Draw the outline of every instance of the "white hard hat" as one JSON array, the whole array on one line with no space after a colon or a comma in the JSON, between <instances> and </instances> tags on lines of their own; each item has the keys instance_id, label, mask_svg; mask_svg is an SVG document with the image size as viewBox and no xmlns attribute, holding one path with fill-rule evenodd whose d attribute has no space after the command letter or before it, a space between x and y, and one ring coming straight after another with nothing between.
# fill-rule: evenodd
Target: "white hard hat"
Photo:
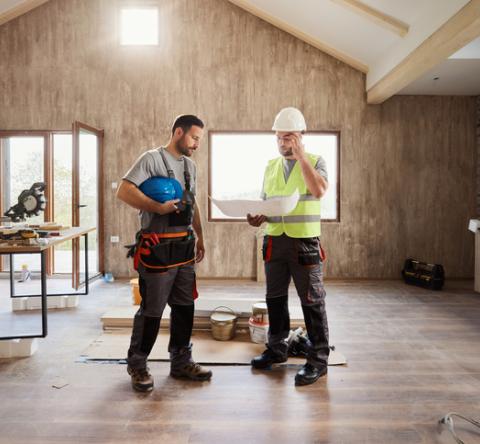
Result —
<instances>
[{"instance_id":1,"label":"white hard hat","mask_svg":"<svg viewBox=\"0 0 480 444\"><path fill-rule=\"evenodd\" d=\"M292 107L288 107L282 109L277 115L273 125L272 130L277 131L290 132L299 132L306 131L306 123L303 114L296 108Z\"/></svg>"}]
</instances>

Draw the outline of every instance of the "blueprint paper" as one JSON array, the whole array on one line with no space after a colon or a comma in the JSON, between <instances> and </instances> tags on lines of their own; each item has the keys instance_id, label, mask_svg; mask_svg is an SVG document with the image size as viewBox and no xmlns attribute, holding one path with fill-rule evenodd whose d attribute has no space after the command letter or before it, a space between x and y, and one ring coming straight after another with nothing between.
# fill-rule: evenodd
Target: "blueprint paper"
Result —
<instances>
[{"instance_id":1,"label":"blueprint paper","mask_svg":"<svg viewBox=\"0 0 480 444\"><path fill-rule=\"evenodd\" d=\"M297 189L292 195L284 197L277 197L266 200L225 200L211 199L221 212L227 216L232 217L246 217L247 214L256 215L264 215L268 217L277 216L284 216L294 210L297 205L299 198L299 193Z\"/></svg>"}]
</instances>

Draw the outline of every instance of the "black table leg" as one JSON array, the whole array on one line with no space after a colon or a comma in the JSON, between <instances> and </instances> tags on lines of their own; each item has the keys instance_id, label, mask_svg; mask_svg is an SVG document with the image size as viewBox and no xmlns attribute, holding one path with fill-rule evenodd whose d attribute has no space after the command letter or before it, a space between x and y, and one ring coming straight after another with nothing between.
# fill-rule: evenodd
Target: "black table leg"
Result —
<instances>
[{"instance_id":1,"label":"black table leg","mask_svg":"<svg viewBox=\"0 0 480 444\"><path fill-rule=\"evenodd\" d=\"M47 316L47 296L46 273L46 253L47 249L40 252L41 260L41 281L42 315L42 337L46 337L48 333Z\"/></svg>"},{"instance_id":2,"label":"black table leg","mask_svg":"<svg viewBox=\"0 0 480 444\"><path fill-rule=\"evenodd\" d=\"M15 297L15 291L14 272L14 262L13 258L14 256L13 254L9 254L9 263L10 261L9 268L10 268L9 272L10 282L10 297Z\"/></svg>"},{"instance_id":3,"label":"black table leg","mask_svg":"<svg viewBox=\"0 0 480 444\"><path fill-rule=\"evenodd\" d=\"M88 268L89 264L88 259L88 233L85 233L84 236L85 256L85 293L83 294L87 295L89 292L89 272Z\"/></svg>"}]
</instances>

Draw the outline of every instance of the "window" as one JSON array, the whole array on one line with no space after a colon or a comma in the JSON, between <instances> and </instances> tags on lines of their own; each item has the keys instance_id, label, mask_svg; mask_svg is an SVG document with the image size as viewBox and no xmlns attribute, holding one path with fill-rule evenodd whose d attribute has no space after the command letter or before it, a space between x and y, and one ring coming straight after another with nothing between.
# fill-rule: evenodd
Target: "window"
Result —
<instances>
[{"instance_id":1,"label":"window","mask_svg":"<svg viewBox=\"0 0 480 444\"><path fill-rule=\"evenodd\" d=\"M23 190L28 190L35 183L45 181L44 171L44 149L46 141L45 135L19 136L0 137L0 144L2 164L0 166L0 177L2 193L0 199L1 215L10 208L18 203L18 198ZM10 259L17 259L16 264L19 266L26 264L31 272L40 270L40 256L36 254L29 254L27 255L15 255L10 257L7 263L7 255L0 257L0 261L4 260L3 265L0 262L0 268L6 270L10 269ZM42 224L45 220L45 212L40 212L39 216L32 216L27 219L28 223L33 224Z\"/></svg>"},{"instance_id":2,"label":"window","mask_svg":"<svg viewBox=\"0 0 480 444\"><path fill-rule=\"evenodd\" d=\"M211 197L217 199L260 199L263 178L267 162L279 156L276 138L273 132L215 132L209 132L209 192ZM322 221L339 221L339 156L340 136L338 132L309 132L302 137L307 152L320 155L326 160L329 185L327 193L322 199ZM209 221L241 220L226 216L209 200Z\"/></svg>"},{"instance_id":3,"label":"window","mask_svg":"<svg viewBox=\"0 0 480 444\"><path fill-rule=\"evenodd\" d=\"M158 8L154 7L139 7L135 8L131 7L121 9L120 20L120 26L121 36L120 40L122 45L158 45L159 41L158 36Z\"/></svg>"}]
</instances>

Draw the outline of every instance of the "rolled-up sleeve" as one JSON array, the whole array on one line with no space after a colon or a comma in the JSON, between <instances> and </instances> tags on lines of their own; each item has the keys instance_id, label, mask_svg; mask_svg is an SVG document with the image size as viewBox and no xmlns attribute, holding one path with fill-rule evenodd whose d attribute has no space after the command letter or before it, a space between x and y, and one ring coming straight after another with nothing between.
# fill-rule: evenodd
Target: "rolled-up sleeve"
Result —
<instances>
[{"instance_id":1,"label":"rolled-up sleeve","mask_svg":"<svg viewBox=\"0 0 480 444\"><path fill-rule=\"evenodd\" d=\"M317 161L316 166L315 164L315 169L328 183L328 177L327 166L325 160L320 156Z\"/></svg>"}]
</instances>

